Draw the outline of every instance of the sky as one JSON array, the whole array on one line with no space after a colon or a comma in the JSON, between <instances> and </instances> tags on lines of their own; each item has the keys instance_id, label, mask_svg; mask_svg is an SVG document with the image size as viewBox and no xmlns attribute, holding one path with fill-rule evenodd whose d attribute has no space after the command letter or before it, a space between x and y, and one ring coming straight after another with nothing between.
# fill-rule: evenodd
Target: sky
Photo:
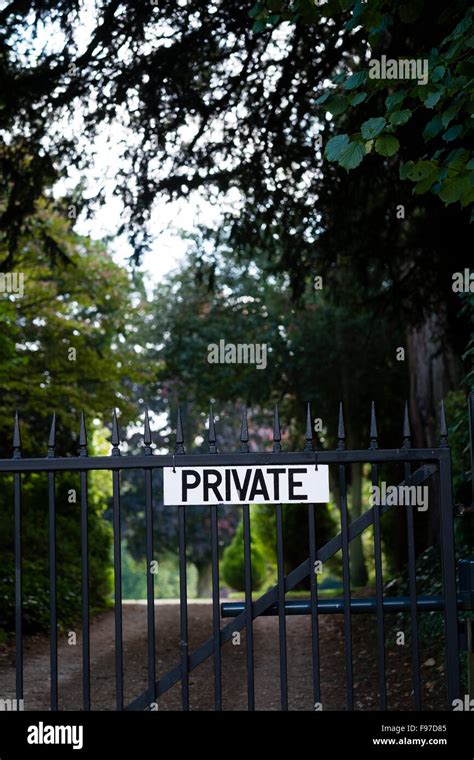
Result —
<instances>
[{"instance_id":1,"label":"sky","mask_svg":"<svg viewBox=\"0 0 474 760\"><path fill-rule=\"evenodd\" d=\"M103 185L106 189L106 202L88 219L85 214L77 218L75 229L79 234L96 239L107 237L116 238L107 246L116 262L130 267L130 257L133 252L125 236L115 237L122 222L123 209L119 199L114 194L114 178L119 167L119 156L121 152L121 142L127 135L125 129L116 124L102 131L93 146L84 142L81 148L88 152L93 149L94 159L87 171L79 173L73 166L68 168L67 176L59 181L54 189L56 198L73 190L81 181L86 180L86 195L93 197ZM154 284L180 265L186 258L187 243L182 236L182 232L191 232L199 223L217 227L222 212L214 205L209 204L195 192L186 198L169 203L157 196L151 219L150 228L153 238L150 250L144 257L139 268L147 273L145 283L149 296ZM35 29L36 38L24 38L19 46L19 54L32 59L46 47L50 52L63 48L64 40L61 31L49 26ZM84 0L80 24L77 28L75 38L78 56L86 49L96 24L93 0ZM59 124L58 129L70 131L80 137L82 133L82 116L78 109L73 118Z\"/></svg>"},{"instance_id":2,"label":"sky","mask_svg":"<svg viewBox=\"0 0 474 760\"><path fill-rule=\"evenodd\" d=\"M133 142L137 137L117 122L103 128L93 145L83 137L81 109L77 108L73 116L66 116L57 125L57 131L71 133L79 139L80 151L93 157L86 170L80 172L73 166L67 167L67 176L60 180L54 189L56 197L64 196L85 183L85 195L92 199L102 187L106 199L104 205L96 207L95 212L88 219L85 213L76 220L75 229L79 234L95 239L110 238L108 249L117 263L128 266L133 252L125 235L117 237L117 231L123 223L124 211L119 198L114 195L115 177L120 166L124 142ZM152 237L150 251L145 254L139 268L148 274L143 278L150 298L155 284L185 261L188 243L182 233L191 233L198 225L217 228L225 210L237 210L241 201L239 194L231 191L217 205L208 202L195 190L184 199L168 202L161 197L156 198L149 226ZM65 43L62 31L53 24L35 28L35 38L26 36L18 44L18 54L32 61L46 50L50 53L61 50ZM80 20L74 34L78 57L86 50L97 24L95 0L83 0ZM275 48L271 53L274 57L279 51ZM278 33L284 40L285 30ZM184 4L187 0L177 0L178 4Z\"/></svg>"}]
</instances>

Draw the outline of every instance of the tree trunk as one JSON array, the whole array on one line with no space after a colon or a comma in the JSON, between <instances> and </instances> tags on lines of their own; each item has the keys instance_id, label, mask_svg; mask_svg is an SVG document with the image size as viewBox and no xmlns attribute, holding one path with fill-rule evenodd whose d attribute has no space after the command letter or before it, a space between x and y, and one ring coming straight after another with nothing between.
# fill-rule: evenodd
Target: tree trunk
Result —
<instances>
[{"instance_id":1,"label":"tree trunk","mask_svg":"<svg viewBox=\"0 0 474 760\"><path fill-rule=\"evenodd\" d=\"M351 575L351 583L355 586L365 586L368 579L363 550L361 534L351 542L350 549ZM351 465L352 485L351 493L352 497L351 510L351 521L355 520L361 515L362 501L362 467L361 463L354 463Z\"/></svg>"},{"instance_id":2,"label":"tree trunk","mask_svg":"<svg viewBox=\"0 0 474 760\"><path fill-rule=\"evenodd\" d=\"M448 321L445 307L441 304L437 312L428 315L422 325L407 329L407 352L409 365L410 391L409 405L410 409L412 444L417 447L436 447L439 442L440 407L448 392L458 387L462 377L462 364L449 339ZM439 541L439 496L437 488L431 487L429 492L430 506L429 511L417 519L416 528L417 553Z\"/></svg>"},{"instance_id":3,"label":"tree trunk","mask_svg":"<svg viewBox=\"0 0 474 760\"><path fill-rule=\"evenodd\" d=\"M422 325L407 329L407 349L410 383L410 412L413 443L418 447L435 447L439 439L439 415L441 402L449 391L458 387L462 374L462 365L450 342L445 309L440 305L439 312L428 315Z\"/></svg>"},{"instance_id":4,"label":"tree trunk","mask_svg":"<svg viewBox=\"0 0 474 760\"><path fill-rule=\"evenodd\" d=\"M198 576L197 585L197 598L209 598L212 594L212 566L211 562L201 564L197 565Z\"/></svg>"}]
</instances>

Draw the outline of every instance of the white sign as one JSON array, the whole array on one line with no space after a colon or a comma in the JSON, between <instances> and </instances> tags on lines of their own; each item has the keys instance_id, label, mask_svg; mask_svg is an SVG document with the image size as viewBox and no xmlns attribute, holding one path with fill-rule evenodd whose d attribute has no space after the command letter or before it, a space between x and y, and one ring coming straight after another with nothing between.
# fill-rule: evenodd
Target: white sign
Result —
<instances>
[{"instance_id":1,"label":"white sign","mask_svg":"<svg viewBox=\"0 0 474 760\"><path fill-rule=\"evenodd\" d=\"M318 465L317 471L314 464L304 465L276 465L261 466L176 467L175 473L171 467L164 467L164 505L237 504L248 504L325 503L329 502L329 474L327 465Z\"/></svg>"}]
</instances>

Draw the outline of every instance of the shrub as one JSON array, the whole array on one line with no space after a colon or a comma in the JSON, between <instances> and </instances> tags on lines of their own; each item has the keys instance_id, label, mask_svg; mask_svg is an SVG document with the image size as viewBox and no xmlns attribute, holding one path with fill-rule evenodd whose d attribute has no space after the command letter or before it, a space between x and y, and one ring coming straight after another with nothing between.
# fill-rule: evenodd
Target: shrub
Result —
<instances>
[{"instance_id":1,"label":"shrub","mask_svg":"<svg viewBox=\"0 0 474 760\"><path fill-rule=\"evenodd\" d=\"M22 477L22 598L23 624L25 632L45 631L49 629L50 584L49 576L48 527L48 496L46 475L36 475ZM77 473L57 476L56 493L57 606L59 629L65 629L82 618L82 587L80 513L80 493ZM97 487L91 474L89 497L89 588L91 613L105 608L111 593L111 569L109 556L112 533L110 524L104 520L102 513L107 505L108 494ZM13 631L15 618L13 489L12 478L7 478L0 494L0 630ZM70 502L72 489L77 495L75 504Z\"/></svg>"},{"instance_id":2,"label":"shrub","mask_svg":"<svg viewBox=\"0 0 474 760\"><path fill-rule=\"evenodd\" d=\"M231 543L224 551L222 563L222 575L227 585L231 588L237 591L243 591L245 587L244 556L243 523L241 522ZM251 544L251 561L252 589L257 590L261 587L265 580L267 575L267 567L263 553L256 540L252 537Z\"/></svg>"}]
</instances>

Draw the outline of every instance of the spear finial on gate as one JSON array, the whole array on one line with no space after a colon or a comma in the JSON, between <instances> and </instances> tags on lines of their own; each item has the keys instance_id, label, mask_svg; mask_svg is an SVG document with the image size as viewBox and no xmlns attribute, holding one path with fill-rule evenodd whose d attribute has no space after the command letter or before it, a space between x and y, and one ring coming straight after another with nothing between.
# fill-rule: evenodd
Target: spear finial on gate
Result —
<instances>
[{"instance_id":1,"label":"spear finial on gate","mask_svg":"<svg viewBox=\"0 0 474 760\"><path fill-rule=\"evenodd\" d=\"M411 444L411 431L410 426L408 406L408 402L406 400L404 410L403 435L403 448L410 448Z\"/></svg>"},{"instance_id":2,"label":"spear finial on gate","mask_svg":"<svg viewBox=\"0 0 474 760\"><path fill-rule=\"evenodd\" d=\"M17 410L15 416L14 426L13 443L13 458L21 458L21 437L20 432L19 415Z\"/></svg>"},{"instance_id":3,"label":"spear finial on gate","mask_svg":"<svg viewBox=\"0 0 474 760\"><path fill-rule=\"evenodd\" d=\"M338 430L338 443L337 450L345 450L345 429L343 411L343 405L340 401L339 407Z\"/></svg>"},{"instance_id":4,"label":"spear finial on gate","mask_svg":"<svg viewBox=\"0 0 474 760\"><path fill-rule=\"evenodd\" d=\"M52 458L55 456L56 436L56 414L54 411L52 418L48 442L48 457Z\"/></svg>"},{"instance_id":5,"label":"spear finial on gate","mask_svg":"<svg viewBox=\"0 0 474 760\"><path fill-rule=\"evenodd\" d=\"M306 420L305 442L304 451L314 451L312 423L311 410L310 404L308 401L307 407Z\"/></svg>"},{"instance_id":6,"label":"spear finial on gate","mask_svg":"<svg viewBox=\"0 0 474 760\"><path fill-rule=\"evenodd\" d=\"M281 452L281 432L279 414L278 404L275 404L274 414L273 437L273 452Z\"/></svg>"},{"instance_id":7,"label":"spear finial on gate","mask_svg":"<svg viewBox=\"0 0 474 760\"><path fill-rule=\"evenodd\" d=\"M111 440L112 446L112 452L111 452L113 456L120 456L120 450L119 448L120 440L118 422L115 407L113 411L112 434Z\"/></svg>"},{"instance_id":8,"label":"spear finial on gate","mask_svg":"<svg viewBox=\"0 0 474 760\"><path fill-rule=\"evenodd\" d=\"M241 432L240 435L240 452L245 453L249 452L248 440L249 441L248 431L247 412L247 408L245 404L242 410Z\"/></svg>"},{"instance_id":9,"label":"spear finial on gate","mask_svg":"<svg viewBox=\"0 0 474 760\"><path fill-rule=\"evenodd\" d=\"M440 434L439 447L444 448L448 446L448 431L444 403L445 402L441 401L440 408Z\"/></svg>"},{"instance_id":10,"label":"spear finial on gate","mask_svg":"<svg viewBox=\"0 0 474 760\"><path fill-rule=\"evenodd\" d=\"M145 455L151 455L152 453L151 447L152 443L152 438L149 419L148 409L149 408L145 407L144 426L144 442L145 446L144 451Z\"/></svg>"},{"instance_id":11,"label":"spear finial on gate","mask_svg":"<svg viewBox=\"0 0 474 760\"><path fill-rule=\"evenodd\" d=\"M371 409L370 432L370 443L369 448L374 449L378 448L378 436L376 419L376 415L375 404L372 400Z\"/></svg>"},{"instance_id":12,"label":"spear finial on gate","mask_svg":"<svg viewBox=\"0 0 474 760\"><path fill-rule=\"evenodd\" d=\"M176 434L176 438L175 453L178 454L185 454L184 443L184 439L182 421L181 411L181 407L178 407L177 418Z\"/></svg>"},{"instance_id":13,"label":"spear finial on gate","mask_svg":"<svg viewBox=\"0 0 474 760\"><path fill-rule=\"evenodd\" d=\"M87 435L86 428L84 411L82 409L80 419L79 447L79 456L87 456Z\"/></svg>"},{"instance_id":14,"label":"spear finial on gate","mask_svg":"<svg viewBox=\"0 0 474 760\"><path fill-rule=\"evenodd\" d=\"M214 421L213 408L212 403L210 403L209 410L208 436L209 452L212 453L217 453L216 438L215 426Z\"/></svg>"}]
</instances>

